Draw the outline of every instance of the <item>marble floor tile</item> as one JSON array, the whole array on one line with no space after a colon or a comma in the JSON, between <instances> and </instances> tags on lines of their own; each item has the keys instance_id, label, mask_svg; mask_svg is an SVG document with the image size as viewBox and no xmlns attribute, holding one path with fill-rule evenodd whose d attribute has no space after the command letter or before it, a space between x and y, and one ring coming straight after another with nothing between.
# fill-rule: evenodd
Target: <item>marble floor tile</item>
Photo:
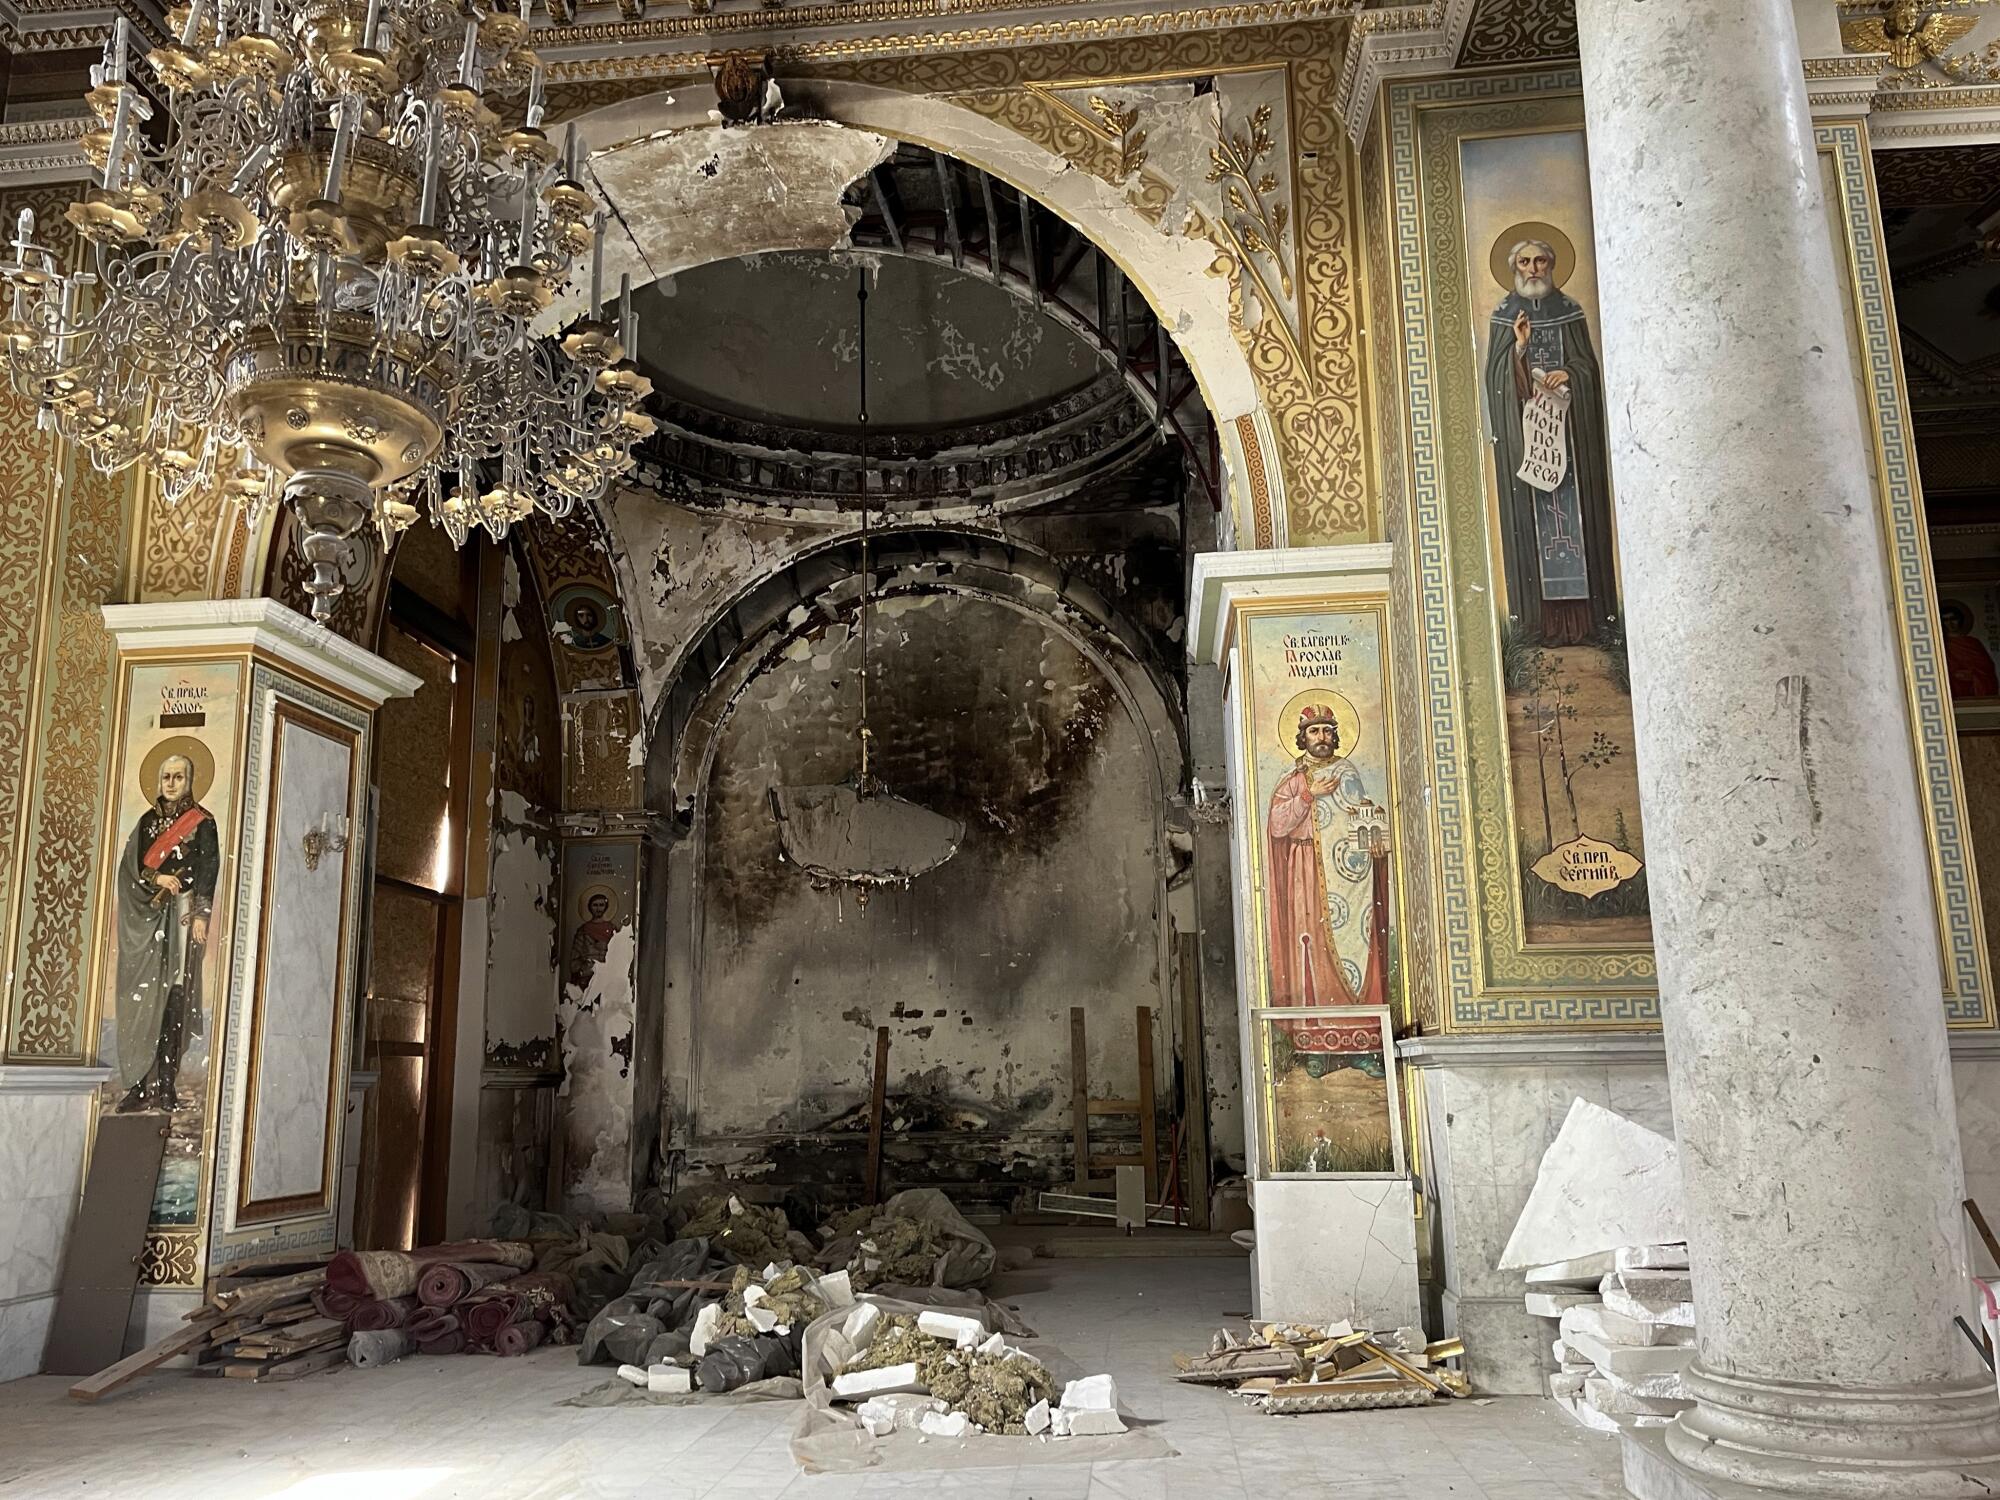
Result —
<instances>
[{"instance_id":1,"label":"marble floor tile","mask_svg":"<svg viewBox=\"0 0 2000 1500\"><path fill-rule=\"evenodd\" d=\"M518 1360L413 1358L377 1372L347 1371L270 1387L162 1372L90 1408L66 1400L66 1380L37 1377L0 1385L0 1494L60 1500L408 1500L772 1500L1246 1500L1277 1495L1384 1500L1605 1500L1619 1496L1617 1445L1576 1428L1549 1403L1524 1397L1411 1410L1268 1418L1228 1392L1174 1381L1173 1354L1204 1349L1213 1330L1247 1306L1246 1264L1239 1260L1042 1262L991 1289L1084 1369L1112 1371L1128 1411L1171 1447L1174 1458L1108 1463L1055 1463L917 1473L801 1474L789 1455L796 1405L563 1407L557 1403L603 1382L609 1371L577 1369L570 1349L544 1349Z\"/></svg>"}]
</instances>

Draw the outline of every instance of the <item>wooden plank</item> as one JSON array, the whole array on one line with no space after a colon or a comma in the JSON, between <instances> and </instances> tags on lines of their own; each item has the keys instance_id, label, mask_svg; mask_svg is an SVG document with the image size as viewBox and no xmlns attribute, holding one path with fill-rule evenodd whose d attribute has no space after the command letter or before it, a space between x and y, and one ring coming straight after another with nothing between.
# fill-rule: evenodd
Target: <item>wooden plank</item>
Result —
<instances>
[{"instance_id":1,"label":"wooden plank","mask_svg":"<svg viewBox=\"0 0 2000 1500\"><path fill-rule=\"evenodd\" d=\"M325 1271L316 1269L284 1277L252 1283L240 1289L218 1293L214 1300L229 1314L241 1316L254 1312L260 1313L301 1298L307 1298L324 1283Z\"/></svg>"},{"instance_id":2,"label":"wooden plank","mask_svg":"<svg viewBox=\"0 0 2000 1500\"><path fill-rule=\"evenodd\" d=\"M1088 1062L1085 1015L1083 1007L1072 1007L1070 1014L1071 1024L1071 1046L1074 1182L1081 1192L1090 1180Z\"/></svg>"},{"instance_id":3,"label":"wooden plank","mask_svg":"<svg viewBox=\"0 0 2000 1500\"><path fill-rule=\"evenodd\" d=\"M1152 1008L1143 1005L1136 1008L1137 1045L1139 1077L1139 1105L1140 1153L1145 1171L1145 1196L1148 1203L1159 1200L1159 1168L1152 1019Z\"/></svg>"},{"instance_id":4,"label":"wooden plank","mask_svg":"<svg viewBox=\"0 0 2000 1500\"><path fill-rule=\"evenodd\" d=\"M880 1201L883 1126L886 1106L886 1086L890 1045L889 1029L885 1026L877 1026L870 1108L868 1149L865 1170L864 1198L866 1203L872 1205Z\"/></svg>"},{"instance_id":5,"label":"wooden plank","mask_svg":"<svg viewBox=\"0 0 2000 1500\"><path fill-rule=\"evenodd\" d=\"M1180 972L1181 1108L1185 1158L1185 1180L1191 1227L1206 1232L1211 1226L1212 1162L1208 1095L1201 1006L1200 939L1199 933L1182 933L1177 935L1176 952Z\"/></svg>"},{"instance_id":6,"label":"wooden plank","mask_svg":"<svg viewBox=\"0 0 2000 1500\"><path fill-rule=\"evenodd\" d=\"M212 1312L185 1324L158 1341L73 1384L67 1392L72 1399L94 1403L105 1395L172 1358L188 1352L205 1341L220 1318Z\"/></svg>"},{"instance_id":7,"label":"wooden plank","mask_svg":"<svg viewBox=\"0 0 2000 1500\"><path fill-rule=\"evenodd\" d=\"M82 1199L67 1239L57 1301L39 1368L50 1374L84 1376L113 1364L124 1351L138 1269L169 1127L165 1111L100 1115Z\"/></svg>"},{"instance_id":8,"label":"wooden plank","mask_svg":"<svg viewBox=\"0 0 2000 1500\"><path fill-rule=\"evenodd\" d=\"M299 1378L344 1364L347 1356L347 1342L343 1339L331 1346L265 1367L256 1378L262 1381L283 1381Z\"/></svg>"}]
</instances>

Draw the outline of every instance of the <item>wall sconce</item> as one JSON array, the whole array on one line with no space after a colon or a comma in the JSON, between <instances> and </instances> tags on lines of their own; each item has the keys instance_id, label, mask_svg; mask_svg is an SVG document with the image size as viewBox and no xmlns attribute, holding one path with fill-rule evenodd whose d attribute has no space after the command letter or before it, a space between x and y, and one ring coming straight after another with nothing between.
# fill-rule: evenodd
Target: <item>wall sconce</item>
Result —
<instances>
[{"instance_id":1,"label":"wall sconce","mask_svg":"<svg viewBox=\"0 0 2000 1500\"><path fill-rule=\"evenodd\" d=\"M323 855L329 853L345 853L349 843L350 821L346 814L338 815L323 812L317 824L308 828L303 836L302 845L307 870L316 870Z\"/></svg>"},{"instance_id":2,"label":"wall sconce","mask_svg":"<svg viewBox=\"0 0 2000 1500\"><path fill-rule=\"evenodd\" d=\"M1211 786L1196 778L1191 783L1190 812L1195 821L1208 826L1224 826L1231 820L1231 795L1227 786Z\"/></svg>"}]
</instances>

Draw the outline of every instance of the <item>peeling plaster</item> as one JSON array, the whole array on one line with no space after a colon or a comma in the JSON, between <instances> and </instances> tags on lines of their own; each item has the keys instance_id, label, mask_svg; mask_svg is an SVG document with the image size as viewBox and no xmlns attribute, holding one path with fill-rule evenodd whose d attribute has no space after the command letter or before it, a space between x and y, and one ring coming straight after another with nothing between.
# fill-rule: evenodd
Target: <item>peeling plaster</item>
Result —
<instances>
[{"instance_id":1,"label":"peeling plaster","mask_svg":"<svg viewBox=\"0 0 2000 1500\"><path fill-rule=\"evenodd\" d=\"M503 1066L550 1067L554 1064L557 988L556 957L556 843L552 832L518 791L502 790L498 796L493 829L487 959L485 1046L489 1062Z\"/></svg>"},{"instance_id":2,"label":"peeling plaster","mask_svg":"<svg viewBox=\"0 0 2000 1500\"><path fill-rule=\"evenodd\" d=\"M557 1009L564 1075L560 1089L565 1137L565 1193L571 1207L619 1210L630 1208L631 1052L636 1013L633 976L636 953L635 930L629 923L612 934L587 986L565 983Z\"/></svg>"}]
</instances>

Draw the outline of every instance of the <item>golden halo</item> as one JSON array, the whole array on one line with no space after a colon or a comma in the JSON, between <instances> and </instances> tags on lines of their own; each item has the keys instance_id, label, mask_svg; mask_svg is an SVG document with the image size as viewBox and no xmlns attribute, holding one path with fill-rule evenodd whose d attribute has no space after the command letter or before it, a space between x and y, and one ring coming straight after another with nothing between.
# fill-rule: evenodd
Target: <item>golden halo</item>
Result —
<instances>
[{"instance_id":1,"label":"golden halo","mask_svg":"<svg viewBox=\"0 0 2000 1500\"><path fill-rule=\"evenodd\" d=\"M212 750L200 739L192 735L180 734L162 739L149 748L141 762L138 773L138 782L141 792L149 803L158 798L159 774L163 760L176 755L185 756L192 764L191 790L194 800L201 801L210 789L215 775L215 762Z\"/></svg>"},{"instance_id":2,"label":"golden halo","mask_svg":"<svg viewBox=\"0 0 2000 1500\"><path fill-rule=\"evenodd\" d=\"M589 911L589 902L594 895L602 894L608 899L608 905L605 919L616 926L624 920L618 891L609 884L597 883L585 887L578 897L576 905L576 915L579 922L592 920Z\"/></svg>"},{"instance_id":3,"label":"golden halo","mask_svg":"<svg viewBox=\"0 0 2000 1500\"><path fill-rule=\"evenodd\" d=\"M1350 700L1343 695L1324 688L1308 688L1293 696L1284 706L1277 721L1276 734L1282 753L1287 761L1296 760L1302 753L1297 743L1300 712L1309 704L1321 704L1333 707L1339 740L1339 756L1351 757L1361 742L1361 716Z\"/></svg>"},{"instance_id":4,"label":"golden halo","mask_svg":"<svg viewBox=\"0 0 2000 1500\"><path fill-rule=\"evenodd\" d=\"M1504 290L1512 291L1515 277L1507 253L1522 240L1538 240L1548 243L1555 251L1555 263L1552 275L1553 284L1559 288L1569 279L1577 264L1575 249L1569 238L1552 224L1538 221L1523 221L1509 227L1495 240L1490 253L1490 268L1495 280Z\"/></svg>"}]
</instances>

